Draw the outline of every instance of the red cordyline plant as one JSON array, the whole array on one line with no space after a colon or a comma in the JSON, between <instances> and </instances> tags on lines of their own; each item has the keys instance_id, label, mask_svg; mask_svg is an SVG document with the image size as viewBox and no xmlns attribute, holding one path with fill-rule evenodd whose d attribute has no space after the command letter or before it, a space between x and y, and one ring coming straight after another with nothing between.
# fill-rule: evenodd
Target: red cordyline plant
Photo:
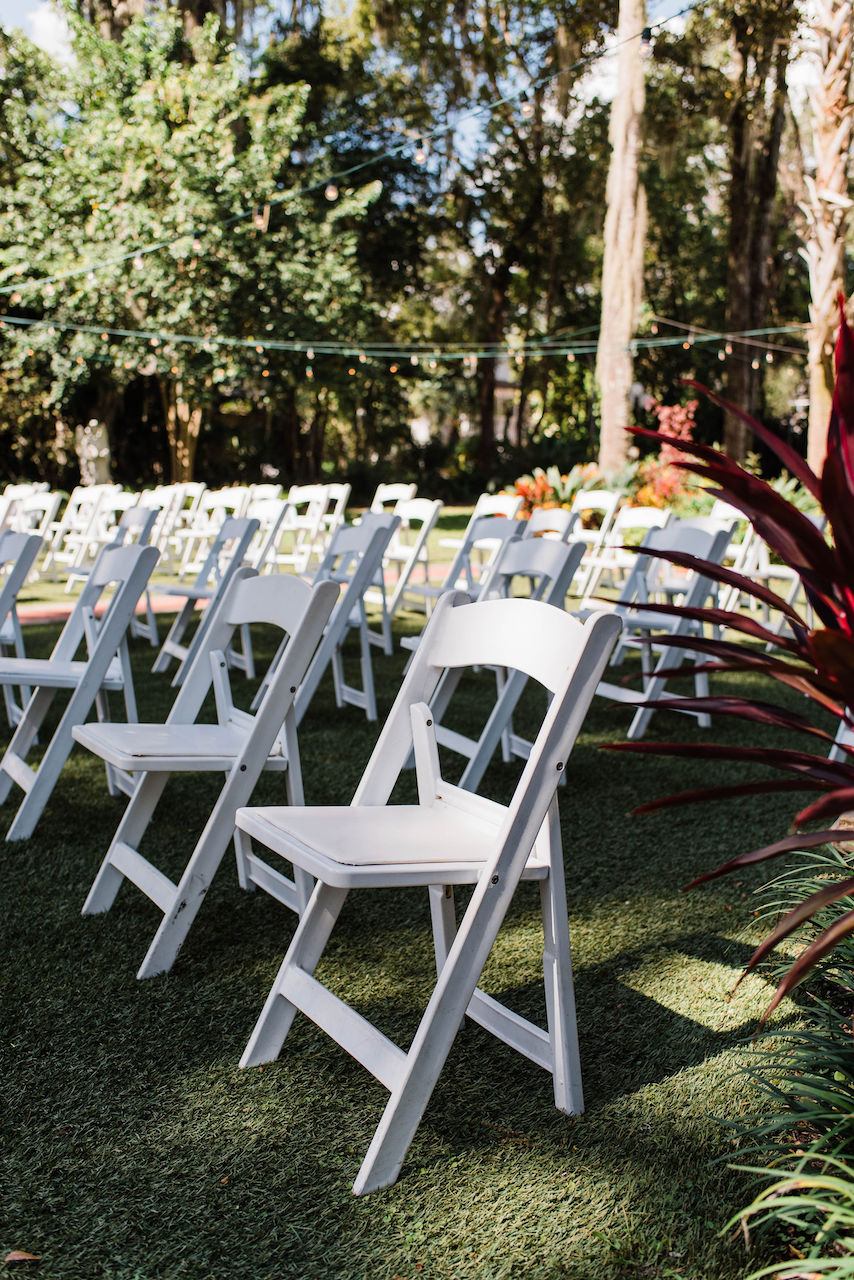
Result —
<instances>
[{"instance_id":1,"label":"red cordyline plant","mask_svg":"<svg viewBox=\"0 0 854 1280\"><path fill-rule=\"evenodd\" d=\"M742 639L695 637L688 644L704 658L698 667L708 671L761 673L795 690L854 729L854 340L843 313L836 351L836 379L824 466L819 477L792 448L757 421L700 386L712 400L742 418L818 501L827 519L830 542L812 521L762 479L751 474L716 449L679 438L671 441L684 458L672 464L703 478L713 493L740 509L782 563L798 573L817 622L810 626L779 594L733 571L686 554L667 552L662 558L727 585L784 614L789 628L779 636L753 617L718 608L691 609L692 618L739 635ZM670 805L762 793L821 792L821 796L795 814L788 837L741 855L693 881L691 887L735 869L756 864L797 849L851 842L851 831L828 825L854 806L854 751L841 763L826 759L833 738L808 718L774 704L734 696L679 699L683 708L725 714L814 736L822 742L822 755L806 751L703 744L631 742L608 744L607 749L728 760L772 766L786 776L688 792L644 804L635 812L650 812ZM823 957L854 930L854 911L847 911L813 940L790 966L776 990L765 1017ZM749 971L779 943L824 906L854 893L854 875L820 890L784 917L751 957ZM662 638L656 642L686 648L686 637ZM639 428L632 433L661 441L661 434ZM679 612L678 606L658 605L661 613Z\"/></svg>"}]
</instances>

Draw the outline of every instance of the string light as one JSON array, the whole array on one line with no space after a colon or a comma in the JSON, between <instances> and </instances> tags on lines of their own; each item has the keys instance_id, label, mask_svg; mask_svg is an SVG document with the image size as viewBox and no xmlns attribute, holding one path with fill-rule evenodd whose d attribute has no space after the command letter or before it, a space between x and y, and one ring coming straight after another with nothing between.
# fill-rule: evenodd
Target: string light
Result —
<instances>
[{"instance_id":1,"label":"string light","mask_svg":"<svg viewBox=\"0 0 854 1280\"><path fill-rule=\"evenodd\" d=\"M133 258L133 267L138 270L144 266L144 258L141 253L137 253Z\"/></svg>"},{"instance_id":2,"label":"string light","mask_svg":"<svg viewBox=\"0 0 854 1280\"><path fill-rule=\"evenodd\" d=\"M423 139L419 138L417 142L413 158L416 164L423 165L426 163L427 157Z\"/></svg>"},{"instance_id":3,"label":"string light","mask_svg":"<svg viewBox=\"0 0 854 1280\"><path fill-rule=\"evenodd\" d=\"M310 380L313 379L314 373L313 375L313 370L311 365L307 365L305 371L306 378Z\"/></svg>"},{"instance_id":4,"label":"string light","mask_svg":"<svg viewBox=\"0 0 854 1280\"><path fill-rule=\"evenodd\" d=\"M327 200L333 203L338 197L339 192L338 188L334 183L331 182L327 184L324 193Z\"/></svg>"},{"instance_id":5,"label":"string light","mask_svg":"<svg viewBox=\"0 0 854 1280\"><path fill-rule=\"evenodd\" d=\"M524 90L519 96L519 101L521 114L527 119L532 118L534 111L534 106L527 94Z\"/></svg>"}]
</instances>

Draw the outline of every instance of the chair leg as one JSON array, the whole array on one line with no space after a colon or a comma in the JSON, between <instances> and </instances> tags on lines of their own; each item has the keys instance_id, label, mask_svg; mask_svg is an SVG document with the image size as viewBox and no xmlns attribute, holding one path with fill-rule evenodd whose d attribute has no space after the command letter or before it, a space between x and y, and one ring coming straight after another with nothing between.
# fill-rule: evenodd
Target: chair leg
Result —
<instances>
[{"instance_id":1,"label":"chair leg","mask_svg":"<svg viewBox=\"0 0 854 1280\"><path fill-rule=\"evenodd\" d=\"M13 781L18 781L17 775L22 768L29 769L25 764L27 754L37 739L38 732L54 699L56 691L48 688L38 688L28 703L0 763L0 804L9 797Z\"/></svg>"},{"instance_id":2,"label":"chair leg","mask_svg":"<svg viewBox=\"0 0 854 1280\"><path fill-rule=\"evenodd\" d=\"M137 849L150 822L157 804L170 776L168 772L149 773L141 775L82 908L82 914L86 915L106 912L112 905L125 877L113 864L114 855L119 844Z\"/></svg>"},{"instance_id":3,"label":"chair leg","mask_svg":"<svg viewBox=\"0 0 854 1280\"><path fill-rule=\"evenodd\" d=\"M152 667L152 672L156 673L167 672L172 656L181 658L185 655L181 643L195 609L195 600L186 600L173 622Z\"/></svg>"},{"instance_id":4,"label":"chair leg","mask_svg":"<svg viewBox=\"0 0 854 1280\"><path fill-rule=\"evenodd\" d=\"M240 1067L249 1067L273 1061L277 1058L296 1014L296 1006L280 994L291 968L297 968L309 974L313 974L348 895L349 890L334 887L318 882L306 910L301 919L263 1009L240 1061Z\"/></svg>"},{"instance_id":5,"label":"chair leg","mask_svg":"<svg viewBox=\"0 0 854 1280\"><path fill-rule=\"evenodd\" d=\"M561 855L558 812L553 804L549 817L549 831L552 854L550 876L540 884L544 945L543 960L547 1023L553 1059L553 1087L556 1108L568 1114L581 1114L584 1106L569 932L567 926L567 911L563 861Z\"/></svg>"}]
</instances>

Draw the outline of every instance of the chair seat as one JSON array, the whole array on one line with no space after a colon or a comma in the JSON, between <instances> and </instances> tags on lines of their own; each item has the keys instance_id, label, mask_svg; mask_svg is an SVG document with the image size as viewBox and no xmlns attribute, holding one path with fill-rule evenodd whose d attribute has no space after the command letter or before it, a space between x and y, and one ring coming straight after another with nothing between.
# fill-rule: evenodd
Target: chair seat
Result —
<instances>
[{"instance_id":1,"label":"chair seat","mask_svg":"<svg viewBox=\"0 0 854 1280\"><path fill-rule=\"evenodd\" d=\"M4 658L0 662L0 685L9 684L15 685L24 684L41 687L77 689L88 666L86 661L61 661L53 659ZM112 659L100 688L119 691L125 686L118 661Z\"/></svg>"},{"instance_id":2,"label":"chair seat","mask_svg":"<svg viewBox=\"0 0 854 1280\"><path fill-rule=\"evenodd\" d=\"M238 810L235 821L240 829L326 883L342 887L368 887L373 884L388 884L391 878L401 885L476 883L486 859L494 852L497 827L445 806L391 805L387 806L259 807ZM547 876L549 867L536 859L536 850L529 860L523 877L529 880Z\"/></svg>"},{"instance_id":3,"label":"chair seat","mask_svg":"<svg viewBox=\"0 0 854 1280\"><path fill-rule=\"evenodd\" d=\"M247 734L235 726L212 724L133 724L91 723L75 726L73 730L75 740L109 763L131 772L228 770L245 745Z\"/></svg>"}]
</instances>

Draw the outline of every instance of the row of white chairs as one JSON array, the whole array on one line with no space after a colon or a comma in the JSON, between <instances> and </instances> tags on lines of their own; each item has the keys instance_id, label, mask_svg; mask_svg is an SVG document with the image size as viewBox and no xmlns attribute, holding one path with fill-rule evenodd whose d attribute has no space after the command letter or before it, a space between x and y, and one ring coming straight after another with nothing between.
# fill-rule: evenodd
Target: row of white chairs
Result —
<instances>
[{"instance_id":1,"label":"row of white chairs","mask_svg":"<svg viewBox=\"0 0 854 1280\"><path fill-rule=\"evenodd\" d=\"M624 688L603 679L610 655L638 646L644 657L632 736L664 698L669 671L681 658L680 642L697 623L691 616L668 618L649 607L662 598L700 607L712 597L715 585L695 569L677 570L658 557L673 549L719 564L732 549L733 525L720 520L676 521L648 530L617 602L583 619L565 614L566 595L590 545L561 516L529 522L480 514L465 533L441 592L422 596L427 624L351 806L305 806L299 765L298 728L325 668L331 663L339 705L349 701L375 716L364 685L371 658L365 599L401 529L399 515L370 512L358 526L337 530L310 586L294 574L263 574L241 563L248 543L233 555L234 569L212 593L198 630L179 656L185 675L166 725L137 725L125 643L130 620L158 554L148 546L109 548L100 554L49 662L12 658L0 664L0 684L32 689L0 767L0 800L15 782L26 794L8 837L29 835L75 739L105 762L110 787L131 797L84 906L84 913L107 911L125 880L155 901L163 917L138 974L143 977L170 969L234 835L240 884L263 890L300 915L298 927L242 1059L244 1068L276 1059L298 1011L309 1017L375 1075L391 1095L353 1189L360 1194L394 1183L460 1024L467 1015L551 1074L556 1106L571 1114L583 1108L556 793L589 703L596 693L623 701ZM356 888L427 886L437 970L436 987L409 1050L403 1051L314 976L345 899ZM479 988L480 973L520 879L541 883L546 1028L521 1018ZM224 785L176 883L139 851L171 772L224 771ZM277 626L285 637L253 710L237 707L228 673L240 634L259 623ZM497 692L478 737L454 728L450 709L464 669L494 670ZM509 805L476 792L498 743L527 762ZM551 698L533 742L514 733L512 717L528 679L543 685ZM25 758L58 687L71 689L71 703L36 769ZM286 806L248 807L257 778L264 768L284 773ZM337 668L347 632L359 628L363 689L350 691ZM390 805L393 786L411 757L417 771L418 803ZM446 781L439 766L439 746L461 754L467 762L459 782ZM107 722L106 690L124 691L129 724ZM196 723L203 701L213 689L217 724ZM453 889L475 887L458 925ZM117 588L102 620L96 618L97 597L110 584ZM533 599L508 599L519 577ZM480 596L474 604L454 589L460 580ZM667 705L692 712L691 700L667 699ZM89 650L85 663L74 658L81 643ZM249 520L243 534L257 535L257 521ZM94 704L99 720L85 723Z\"/></svg>"}]
</instances>

